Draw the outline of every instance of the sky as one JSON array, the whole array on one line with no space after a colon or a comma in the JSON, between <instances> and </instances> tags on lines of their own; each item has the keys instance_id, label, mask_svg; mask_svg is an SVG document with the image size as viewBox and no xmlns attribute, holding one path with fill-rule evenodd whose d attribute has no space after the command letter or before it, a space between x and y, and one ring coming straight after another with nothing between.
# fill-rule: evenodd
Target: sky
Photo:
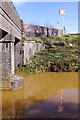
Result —
<instances>
[{"instance_id":1,"label":"sky","mask_svg":"<svg viewBox=\"0 0 80 120\"><path fill-rule=\"evenodd\" d=\"M27 24L31 24L44 26L48 25L46 26L51 26L55 28L62 29L62 17L63 16L59 15L59 11L61 8L61 10L65 9L65 15L63 17L63 23L66 29L66 32L69 33L78 33L78 2L13 2L14 6L15 6L18 13L21 19L23 19L24 23Z\"/></svg>"}]
</instances>

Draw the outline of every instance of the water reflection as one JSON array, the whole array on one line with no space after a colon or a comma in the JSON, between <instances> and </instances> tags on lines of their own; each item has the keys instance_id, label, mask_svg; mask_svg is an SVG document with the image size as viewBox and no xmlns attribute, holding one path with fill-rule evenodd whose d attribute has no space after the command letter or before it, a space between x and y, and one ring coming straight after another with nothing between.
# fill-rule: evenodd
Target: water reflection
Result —
<instances>
[{"instance_id":1,"label":"water reflection","mask_svg":"<svg viewBox=\"0 0 80 120\"><path fill-rule=\"evenodd\" d=\"M77 100L78 96L78 91L77 89L73 90L75 89L71 89L67 90L64 90L63 99L63 107L64 107L63 111L59 112L57 110L57 106L61 105L60 104L60 100L59 102L60 96L61 95L58 95L49 100L44 102L29 109L25 111L25 119L26 117L31 118L78 118L78 106L77 102L78 104L78 98Z\"/></svg>"},{"instance_id":2,"label":"water reflection","mask_svg":"<svg viewBox=\"0 0 80 120\"><path fill-rule=\"evenodd\" d=\"M61 98L60 102L60 106L59 104L57 111L59 112L63 112L63 89L61 89L61 93L60 100Z\"/></svg>"},{"instance_id":3,"label":"water reflection","mask_svg":"<svg viewBox=\"0 0 80 120\"><path fill-rule=\"evenodd\" d=\"M74 103L74 107L75 106L78 104L77 99L78 98L77 94L78 92L76 91L78 87L78 74L77 72L63 73L48 73L32 74L28 74L25 72L17 72L16 74L24 77L24 87L13 91L3 91L2 94L2 104L3 118L21 118L33 116L36 117L36 112L40 113L38 115L37 113L38 117L41 115L42 115L42 117L46 115L47 112L47 117L51 117L55 118L56 115L59 114L61 115L63 113L65 116L67 110L68 112L69 110L69 117L72 113L74 115L75 110L70 110L73 112L71 113L68 108L69 105L71 109ZM58 106L60 106L61 100L61 88L63 91L63 101L62 99L64 110L63 108L63 112L58 112L57 111ZM74 94L72 93L75 93L76 97L75 96L76 102L73 102ZM51 108L54 114L50 113L50 110ZM38 108L39 109L35 109L36 105ZM75 107L76 109L76 114L77 112L77 108ZM46 113L42 112L46 110ZM46 104L46 107L43 105ZM68 96L72 96L71 98ZM49 100L47 101L44 100ZM40 107L43 106L45 107ZM35 114L31 114L34 113L35 113ZM69 90L70 88L70 92ZM33 108L33 112L32 110ZM39 106L40 105L42 106ZM54 107L51 107L52 106Z\"/></svg>"}]
</instances>

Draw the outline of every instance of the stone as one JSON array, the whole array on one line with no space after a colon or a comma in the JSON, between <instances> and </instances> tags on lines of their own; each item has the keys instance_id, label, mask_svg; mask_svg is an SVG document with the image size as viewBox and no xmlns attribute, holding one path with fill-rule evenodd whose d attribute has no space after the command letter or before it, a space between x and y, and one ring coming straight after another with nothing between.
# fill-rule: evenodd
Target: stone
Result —
<instances>
[{"instance_id":1,"label":"stone","mask_svg":"<svg viewBox=\"0 0 80 120\"><path fill-rule=\"evenodd\" d=\"M11 89L13 89L23 87L23 77L15 75L13 77L12 75L11 85Z\"/></svg>"},{"instance_id":2,"label":"stone","mask_svg":"<svg viewBox=\"0 0 80 120\"><path fill-rule=\"evenodd\" d=\"M24 27L25 31L27 36L36 37L52 37L50 38L55 37L56 38L62 36L63 34L63 30L62 29L58 29L50 27L41 26L28 24L25 24ZM64 33L65 35L65 30Z\"/></svg>"}]
</instances>

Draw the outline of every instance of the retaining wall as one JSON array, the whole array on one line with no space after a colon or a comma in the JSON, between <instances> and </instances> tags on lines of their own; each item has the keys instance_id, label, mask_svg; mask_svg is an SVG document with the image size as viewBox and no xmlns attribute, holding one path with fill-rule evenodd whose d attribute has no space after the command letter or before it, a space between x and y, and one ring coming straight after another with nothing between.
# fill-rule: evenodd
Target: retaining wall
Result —
<instances>
[{"instance_id":1,"label":"retaining wall","mask_svg":"<svg viewBox=\"0 0 80 120\"><path fill-rule=\"evenodd\" d=\"M38 43L34 41L24 41L24 47L23 45L24 55L24 64L26 64L26 61L30 59L31 57L40 52L40 51L45 49L45 44L41 43Z\"/></svg>"},{"instance_id":2,"label":"retaining wall","mask_svg":"<svg viewBox=\"0 0 80 120\"><path fill-rule=\"evenodd\" d=\"M52 28L41 26L28 24L25 24L25 28L24 26L25 30L27 36L38 37L57 37L55 38L62 36L62 35L66 33L65 32L65 30L60 29ZM63 32L64 32L64 33L63 33Z\"/></svg>"}]
</instances>

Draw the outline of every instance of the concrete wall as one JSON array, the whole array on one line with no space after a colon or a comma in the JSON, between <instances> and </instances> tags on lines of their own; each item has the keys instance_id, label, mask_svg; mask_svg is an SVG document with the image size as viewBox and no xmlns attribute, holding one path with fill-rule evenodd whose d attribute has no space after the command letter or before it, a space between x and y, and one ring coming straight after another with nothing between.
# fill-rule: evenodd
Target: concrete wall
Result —
<instances>
[{"instance_id":1,"label":"concrete wall","mask_svg":"<svg viewBox=\"0 0 80 120\"><path fill-rule=\"evenodd\" d=\"M23 60L22 57L22 45L23 37L25 37L25 33L24 28L23 20L21 20L12 2L7 2L8 1L6 0L6 2L1 2L0 3L0 82L4 83L6 84L2 85L2 88L13 88L10 86L14 86L14 88L17 86L21 87L22 85L23 87L23 78L14 75L15 68L18 66L19 67L21 67L23 63L22 60ZM18 84L19 82L20 80L20 85ZM18 78L18 82L17 80Z\"/></svg>"},{"instance_id":2,"label":"concrete wall","mask_svg":"<svg viewBox=\"0 0 80 120\"><path fill-rule=\"evenodd\" d=\"M40 52L41 51L45 49L45 44L41 43L39 43L35 42L35 54Z\"/></svg>"},{"instance_id":3,"label":"concrete wall","mask_svg":"<svg viewBox=\"0 0 80 120\"><path fill-rule=\"evenodd\" d=\"M41 43L37 43L34 41L24 41L24 47L23 45L24 55L24 63L25 65L27 60L28 60L34 55L42 50L46 49L45 48L45 45Z\"/></svg>"},{"instance_id":4,"label":"concrete wall","mask_svg":"<svg viewBox=\"0 0 80 120\"><path fill-rule=\"evenodd\" d=\"M2 80L2 44L0 42L0 84Z\"/></svg>"},{"instance_id":5,"label":"concrete wall","mask_svg":"<svg viewBox=\"0 0 80 120\"><path fill-rule=\"evenodd\" d=\"M12 2L0 2L0 29L1 29L7 32L8 33L13 35L19 39L21 39L21 20L19 16L18 17L18 13L17 13L15 8Z\"/></svg>"},{"instance_id":6,"label":"concrete wall","mask_svg":"<svg viewBox=\"0 0 80 120\"><path fill-rule=\"evenodd\" d=\"M22 61L22 54L20 54L20 50L22 50L21 47L21 41L20 41L13 36L8 34L4 36L0 41L0 86L2 82L2 86L3 90L5 87L5 89L10 88L14 88L18 86L19 87L23 86L23 78L18 76L15 76L14 73L15 69L17 66L20 67L22 66L21 59Z\"/></svg>"},{"instance_id":7,"label":"concrete wall","mask_svg":"<svg viewBox=\"0 0 80 120\"><path fill-rule=\"evenodd\" d=\"M21 55L21 43L18 39L18 43L15 39L14 48L14 58L15 68L20 67Z\"/></svg>"},{"instance_id":8,"label":"concrete wall","mask_svg":"<svg viewBox=\"0 0 80 120\"><path fill-rule=\"evenodd\" d=\"M15 37L12 36L8 34L4 36L0 41L0 64L1 74L0 72L1 76L0 77L2 77L1 81L2 79L2 83L3 82L7 83L7 86L5 87L9 87L9 80L11 80L11 76L15 75L14 74L14 45Z\"/></svg>"},{"instance_id":9,"label":"concrete wall","mask_svg":"<svg viewBox=\"0 0 80 120\"><path fill-rule=\"evenodd\" d=\"M63 30L52 28L41 26L34 25L26 24L25 23L25 28L26 34L27 36L40 37L59 37L63 35ZM65 32L64 33L65 35Z\"/></svg>"}]
</instances>

